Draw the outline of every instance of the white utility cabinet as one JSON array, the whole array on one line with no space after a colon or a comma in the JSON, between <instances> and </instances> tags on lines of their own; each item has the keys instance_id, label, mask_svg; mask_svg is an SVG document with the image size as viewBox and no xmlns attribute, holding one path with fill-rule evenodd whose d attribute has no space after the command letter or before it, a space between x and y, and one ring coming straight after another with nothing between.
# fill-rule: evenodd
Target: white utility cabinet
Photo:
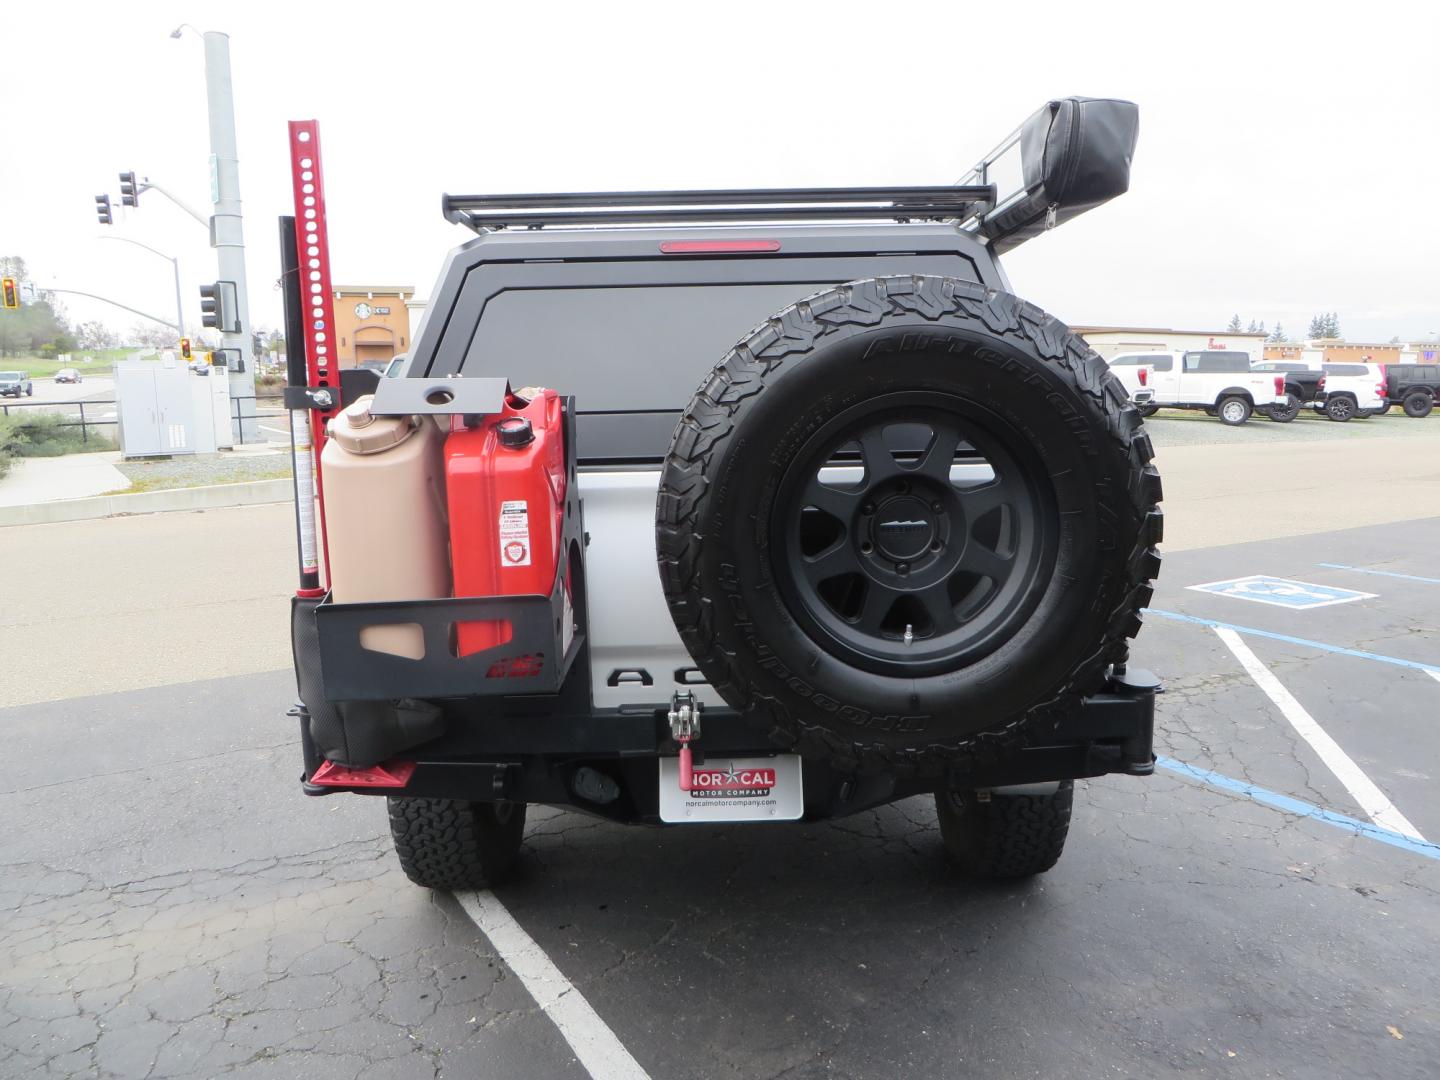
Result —
<instances>
[{"instance_id":1,"label":"white utility cabinet","mask_svg":"<svg viewBox=\"0 0 1440 1080\"><path fill-rule=\"evenodd\" d=\"M120 361L114 369L119 437L123 458L192 454L202 450L213 450L216 446L210 388L195 385L213 380L192 375L187 368L163 361Z\"/></svg>"}]
</instances>

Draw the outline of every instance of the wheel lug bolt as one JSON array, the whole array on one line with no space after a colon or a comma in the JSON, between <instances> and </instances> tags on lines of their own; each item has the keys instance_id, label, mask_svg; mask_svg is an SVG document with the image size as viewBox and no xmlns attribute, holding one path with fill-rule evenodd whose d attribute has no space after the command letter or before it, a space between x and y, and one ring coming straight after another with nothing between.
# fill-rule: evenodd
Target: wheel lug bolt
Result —
<instances>
[{"instance_id":1,"label":"wheel lug bolt","mask_svg":"<svg viewBox=\"0 0 1440 1080\"><path fill-rule=\"evenodd\" d=\"M938 540L932 542L929 549L933 552L939 552L942 546Z\"/></svg>"},{"instance_id":2,"label":"wheel lug bolt","mask_svg":"<svg viewBox=\"0 0 1440 1080\"><path fill-rule=\"evenodd\" d=\"M939 513L942 509L942 504L938 500L931 503L931 507L932 511Z\"/></svg>"},{"instance_id":3,"label":"wheel lug bolt","mask_svg":"<svg viewBox=\"0 0 1440 1080\"><path fill-rule=\"evenodd\" d=\"M862 514L867 515L873 515L875 511L874 504L867 503L862 506Z\"/></svg>"},{"instance_id":4,"label":"wheel lug bolt","mask_svg":"<svg viewBox=\"0 0 1440 1080\"><path fill-rule=\"evenodd\" d=\"M860 547L861 552L865 554L870 554L873 550L872 544L867 541L862 543Z\"/></svg>"},{"instance_id":5,"label":"wheel lug bolt","mask_svg":"<svg viewBox=\"0 0 1440 1080\"><path fill-rule=\"evenodd\" d=\"M907 575L909 571L909 567L907 563L899 563L896 568L898 573L902 575Z\"/></svg>"}]
</instances>

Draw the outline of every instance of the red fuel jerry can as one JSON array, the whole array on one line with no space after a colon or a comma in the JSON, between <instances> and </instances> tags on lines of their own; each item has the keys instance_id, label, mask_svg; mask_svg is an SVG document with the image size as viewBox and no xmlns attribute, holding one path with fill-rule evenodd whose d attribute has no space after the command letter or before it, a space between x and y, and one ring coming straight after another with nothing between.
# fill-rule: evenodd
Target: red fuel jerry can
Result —
<instances>
[{"instance_id":1,"label":"red fuel jerry can","mask_svg":"<svg viewBox=\"0 0 1440 1080\"><path fill-rule=\"evenodd\" d=\"M529 398L508 392L502 412L481 417L455 416L445 444L446 480L454 596L549 595L554 585L562 540L566 479L561 400L554 389L542 389ZM457 628L459 656L470 655L509 641L514 634L510 622L503 620L461 622Z\"/></svg>"}]
</instances>

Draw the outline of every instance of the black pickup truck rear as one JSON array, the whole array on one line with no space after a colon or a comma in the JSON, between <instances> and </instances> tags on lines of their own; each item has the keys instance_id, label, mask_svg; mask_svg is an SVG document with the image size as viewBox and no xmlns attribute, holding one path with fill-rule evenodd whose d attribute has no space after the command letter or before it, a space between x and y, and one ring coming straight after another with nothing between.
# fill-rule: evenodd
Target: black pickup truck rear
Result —
<instances>
[{"instance_id":1,"label":"black pickup truck rear","mask_svg":"<svg viewBox=\"0 0 1440 1080\"><path fill-rule=\"evenodd\" d=\"M1287 404L1283 410L1275 409L1269 414L1276 419L1293 419L1303 405L1324 399L1325 373L1321 370L1311 368L1301 363L1285 361L1266 361L1253 364L1251 369L1258 372L1283 374L1285 378L1284 389L1287 395Z\"/></svg>"}]
</instances>

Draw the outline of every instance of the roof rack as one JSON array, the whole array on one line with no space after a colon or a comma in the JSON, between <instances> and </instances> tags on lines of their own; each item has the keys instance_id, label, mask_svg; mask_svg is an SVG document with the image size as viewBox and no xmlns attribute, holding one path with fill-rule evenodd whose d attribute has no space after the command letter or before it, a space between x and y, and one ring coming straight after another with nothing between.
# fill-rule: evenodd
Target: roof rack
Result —
<instances>
[{"instance_id":1,"label":"roof rack","mask_svg":"<svg viewBox=\"0 0 1440 1080\"><path fill-rule=\"evenodd\" d=\"M478 196L444 195L441 206L447 220L481 232L506 228L666 222L689 223L861 219L910 221L956 219L963 221L983 214L995 205L995 187L989 184L963 186L721 190L523 194Z\"/></svg>"}]
</instances>

